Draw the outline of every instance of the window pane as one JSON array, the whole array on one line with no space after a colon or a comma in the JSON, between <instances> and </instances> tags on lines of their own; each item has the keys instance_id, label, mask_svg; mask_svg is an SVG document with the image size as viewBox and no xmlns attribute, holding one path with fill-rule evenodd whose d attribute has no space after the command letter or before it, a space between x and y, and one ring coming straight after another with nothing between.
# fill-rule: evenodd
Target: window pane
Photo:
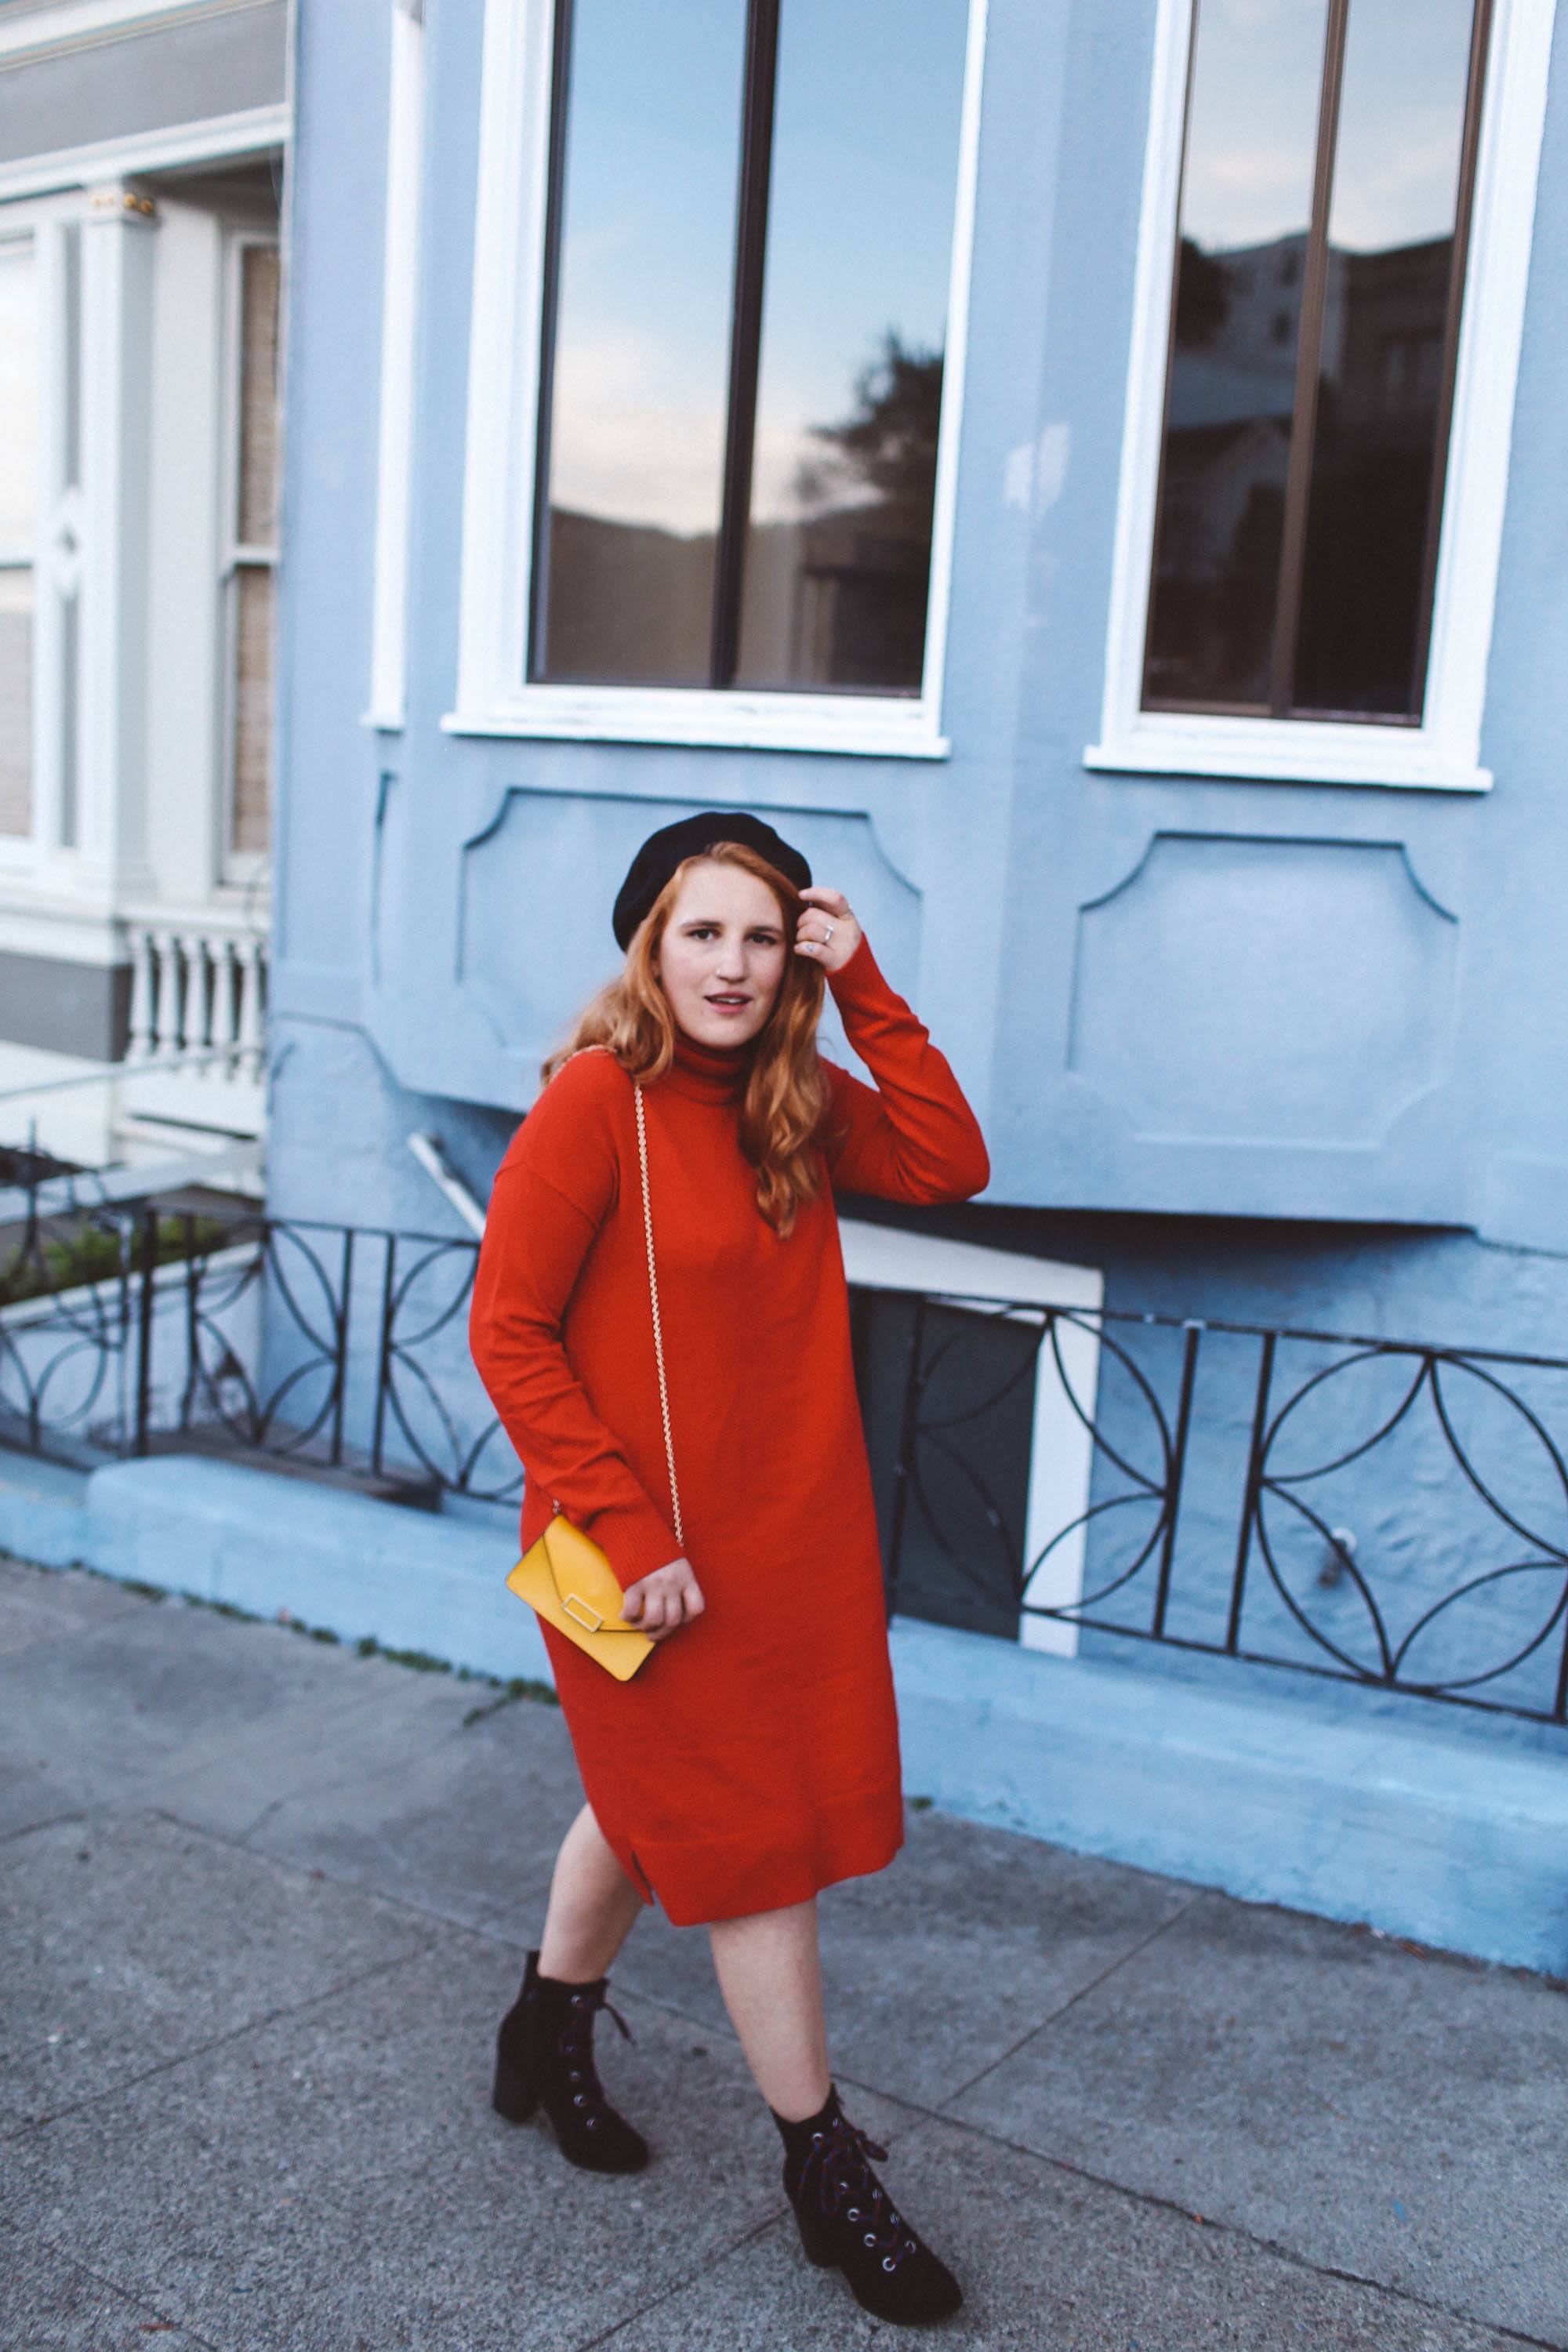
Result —
<instances>
[{"instance_id":1,"label":"window pane","mask_svg":"<svg viewBox=\"0 0 1568 2352\"><path fill-rule=\"evenodd\" d=\"M266 853L269 846L273 578L270 566L243 563L235 570L235 665L231 848L239 853Z\"/></svg>"},{"instance_id":2,"label":"window pane","mask_svg":"<svg viewBox=\"0 0 1568 2352\"><path fill-rule=\"evenodd\" d=\"M1326 0L1203 0L1199 8L1183 184L1173 341L1145 679L1147 703L1267 707L1292 419L1304 261L1310 215L1327 16Z\"/></svg>"},{"instance_id":3,"label":"window pane","mask_svg":"<svg viewBox=\"0 0 1568 2352\"><path fill-rule=\"evenodd\" d=\"M916 692L921 683L933 498L968 0L782 0L755 442L737 683L758 687L824 687Z\"/></svg>"},{"instance_id":4,"label":"window pane","mask_svg":"<svg viewBox=\"0 0 1568 2352\"><path fill-rule=\"evenodd\" d=\"M6 567L0 570L0 835L25 835L31 831L34 577L31 562L37 526L38 419L38 333L35 259L30 239L0 243L0 560Z\"/></svg>"},{"instance_id":5,"label":"window pane","mask_svg":"<svg viewBox=\"0 0 1568 2352\"><path fill-rule=\"evenodd\" d=\"M561 680L706 684L710 669L713 569L723 470L746 11L743 0L686 0L654 7L646 0L574 0L549 428L541 459L548 493L537 566L533 676Z\"/></svg>"},{"instance_id":6,"label":"window pane","mask_svg":"<svg viewBox=\"0 0 1568 2352\"><path fill-rule=\"evenodd\" d=\"M1415 672L1426 600L1427 532L1445 383L1450 285L1473 16L1472 0L1352 0L1330 217L1330 262L1295 696L1298 709L1420 717L1422 692Z\"/></svg>"},{"instance_id":7,"label":"window pane","mask_svg":"<svg viewBox=\"0 0 1568 2352\"><path fill-rule=\"evenodd\" d=\"M35 260L31 240L0 241L0 557L32 558L37 524L38 415L38 331Z\"/></svg>"},{"instance_id":8,"label":"window pane","mask_svg":"<svg viewBox=\"0 0 1568 2352\"><path fill-rule=\"evenodd\" d=\"M81 483L81 229L76 223L66 225L61 233L63 327L63 479L67 488L79 488Z\"/></svg>"},{"instance_id":9,"label":"window pane","mask_svg":"<svg viewBox=\"0 0 1568 2352\"><path fill-rule=\"evenodd\" d=\"M60 664L58 686L59 738L58 819L60 846L67 848L78 847L79 761L79 753L80 688L80 595L77 592L62 595L59 602Z\"/></svg>"},{"instance_id":10,"label":"window pane","mask_svg":"<svg viewBox=\"0 0 1568 2352\"><path fill-rule=\"evenodd\" d=\"M33 576L29 568L0 570L0 835L25 835L31 831Z\"/></svg>"},{"instance_id":11,"label":"window pane","mask_svg":"<svg viewBox=\"0 0 1568 2352\"><path fill-rule=\"evenodd\" d=\"M278 348L279 257L276 248L251 246L242 248L241 289L237 535L241 544L269 549L274 543L277 530L278 478Z\"/></svg>"}]
</instances>

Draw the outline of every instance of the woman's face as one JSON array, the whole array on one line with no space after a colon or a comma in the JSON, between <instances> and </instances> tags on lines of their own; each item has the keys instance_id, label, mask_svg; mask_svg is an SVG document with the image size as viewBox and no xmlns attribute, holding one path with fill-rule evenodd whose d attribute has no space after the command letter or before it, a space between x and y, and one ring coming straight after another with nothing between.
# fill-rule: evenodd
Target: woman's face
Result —
<instances>
[{"instance_id":1,"label":"woman's face","mask_svg":"<svg viewBox=\"0 0 1568 2352\"><path fill-rule=\"evenodd\" d=\"M744 868L705 857L693 864L683 879L653 964L678 1026L689 1037L708 1045L731 1046L751 1041L763 1028L776 1000L789 950L783 910L770 887Z\"/></svg>"}]
</instances>

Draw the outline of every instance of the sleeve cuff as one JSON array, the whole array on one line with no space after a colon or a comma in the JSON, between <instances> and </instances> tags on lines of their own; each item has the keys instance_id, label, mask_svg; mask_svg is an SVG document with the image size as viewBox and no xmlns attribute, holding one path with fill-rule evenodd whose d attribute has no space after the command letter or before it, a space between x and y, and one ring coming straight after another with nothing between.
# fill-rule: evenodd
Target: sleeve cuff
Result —
<instances>
[{"instance_id":1,"label":"sleeve cuff","mask_svg":"<svg viewBox=\"0 0 1568 2352\"><path fill-rule=\"evenodd\" d=\"M623 1591L652 1572L681 1557L681 1547L658 1513L649 1507L643 1510L626 1504L610 1505L595 1513L586 1531L604 1551Z\"/></svg>"},{"instance_id":2,"label":"sleeve cuff","mask_svg":"<svg viewBox=\"0 0 1568 2352\"><path fill-rule=\"evenodd\" d=\"M840 969L827 973L827 983L837 1002L854 1002L864 995L888 993L888 983L874 958L867 937L863 932L854 952Z\"/></svg>"}]
</instances>

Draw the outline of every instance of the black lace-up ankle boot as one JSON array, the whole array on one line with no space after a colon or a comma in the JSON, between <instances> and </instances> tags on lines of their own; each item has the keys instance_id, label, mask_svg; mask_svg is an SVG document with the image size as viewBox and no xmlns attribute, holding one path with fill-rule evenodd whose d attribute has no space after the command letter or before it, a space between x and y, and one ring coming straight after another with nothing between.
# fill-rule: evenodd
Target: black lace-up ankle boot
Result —
<instances>
[{"instance_id":1,"label":"black lace-up ankle boot","mask_svg":"<svg viewBox=\"0 0 1568 2352\"><path fill-rule=\"evenodd\" d=\"M834 2088L819 2115L795 2124L773 2113L785 2144L784 2187L795 2211L805 2253L814 2265L839 2267L859 2304L879 2317L899 2325L938 2321L952 2315L963 2303L962 2290L951 2272L923 2242L878 2179L868 2159L886 2160L887 2150L847 2120Z\"/></svg>"},{"instance_id":2,"label":"black lace-up ankle boot","mask_svg":"<svg viewBox=\"0 0 1568 2352\"><path fill-rule=\"evenodd\" d=\"M492 2105L510 2122L521 2124L542 2105L566 2158L585 2169L620 2173L642 2169L649 2153L643 2137L609 2105L596 2070L591 2043L597 2010L606 2009L626 2039L633 2039L629 2027L606 1999L607 1978L576 1985L539 1974L537 1950L530 1950L519 1997L499 2029Z\"/></svg>"}]
</instances>

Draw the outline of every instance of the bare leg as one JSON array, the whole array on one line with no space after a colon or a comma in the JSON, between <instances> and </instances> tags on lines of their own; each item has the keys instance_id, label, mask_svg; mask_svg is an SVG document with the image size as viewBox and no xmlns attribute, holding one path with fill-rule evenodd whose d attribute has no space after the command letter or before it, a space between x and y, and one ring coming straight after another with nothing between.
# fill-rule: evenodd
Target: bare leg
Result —
<instances>
[{"instance_id":1,"label":"bare leg","mask_svg":"<svg viewBox=\"0 0 1568 2352\"><path fill-rule=\"evenodd\" d=\"M758 2087L771 2107L790 2121L800 2121L821 2109L831 2087L821 1977L816 1897L796 1906L710 1924L710 1933L716 1973L726 2005Z\"/></svg>"},{"instance_id":2,"label":"bare leg","mask_svg":"<svg viewBox=\"0 0 1568 2352\"><path fill-rule=\"evenodd\" d=\"M541 1974L575 1983L590 1983L606 1973L644 1906L638 1891L623 1870L599 1828L590 1805L585 1802L564 1836L555 1864L538 1965Z\"/></svg>"}]
</instances>

